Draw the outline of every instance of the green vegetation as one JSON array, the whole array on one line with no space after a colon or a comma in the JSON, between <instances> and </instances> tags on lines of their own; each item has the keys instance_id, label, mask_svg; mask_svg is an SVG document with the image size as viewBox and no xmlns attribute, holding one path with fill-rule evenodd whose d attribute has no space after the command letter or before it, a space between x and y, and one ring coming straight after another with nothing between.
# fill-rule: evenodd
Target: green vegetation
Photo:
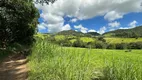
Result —
<instances>
[{"instance_id":1,"label":"green vegetation","mask_svg":"<svg viewBox=\"0 0 142 80\"><path fill-rule=\"evenodd\" d=\"M142 78L142 66L141 62L142 62L141 50L132 50L131 52L127 52L124 50L107 50L91 49L73 48L69 48L61 47L54 45L45 40L37 40L33 48L33 52L32 53L29 57L29 65L30 69L29 78L31 80L141 80Z\"/></svg>"},{"instance_id":2,"label":"green vegetation","mask_svg":"<svg viewBox=\"0 0 142 80\"><path fill-rule=\"evenodd\" d=\"M119 30L108 32L102 35L96 32L84 33L78 32L71 30L67 31L63 31L55 34L41 34L39 33L35 34L38 21L39 14L33 3L33 0L1 0L0 3L0 61L9 55L16 53L21 54L28 55L32 53L29 57L29 62L28 64L30 69L29 76L29 80L142 80L142 50L131 50L134 49L142 49L142 26L137 27L132 29L123 30ZM52 3L56 0L36 0L36 2L41 4L45 3L49 4L50 1ZM126 49L124 50L105 50L107 49ZM32 46L32 51L30 50Z\"/></svg>"},{"instance_id":3,"label":"green vegetation","mask_svg":"<svg viewBox=\"0 0 142 80\"><path fill-rule=\"evenodd\" d=\"M108 32L103 34L104 36L109 37L115 37L128 38L137 38L142 37L142 26L137 27L132 29L121 29L113 31Z\"/></svg>"},{"instance_id":4,"label":"green vegetation","mask_svg":"<svg viewBox=\"0 0 142 80\"><path fill-rule=\"evenodd\" d=\"M91 37L79 36L65 35L61 34L63 35L58 35L58 34L56 35L48 35L48 37L46 37L47 40L53 43L55 43L62 46L71 47L77 47L88 48L90 47L96 49L142 49L142 38L126 38L110 37L105 37L101 36Z\"/></svg>"},{"instance_id":5,"label":"green vegetation","mask_svg":"<svg viewBox=\"0 0 142 80\"><path fill-rule=\"evenodd\" d=\"M106 42L109 43L125 43L138 42L142 41L142 38L137 38L139 39L133 38L105 38Z\"/></svg>"},{"instance_id":6,"label":"green vegetation","mask_svg":"<svg viewBox=\"0 0 142 80\"><path fill-rule=\"evenodd\" d=\"M39 15L38 11L35 7L32 1L33 0L2 0L0 4L1 5L0 8L0 45L1 45L0 47L5 47L9 46L9 44L17 42L16 43L24 44L28 44L28 45L32 43L34 39L33 38L34 33L36 28L36 26L38 23L37 18L38 20Z\"/></svg>"}]
</instances>

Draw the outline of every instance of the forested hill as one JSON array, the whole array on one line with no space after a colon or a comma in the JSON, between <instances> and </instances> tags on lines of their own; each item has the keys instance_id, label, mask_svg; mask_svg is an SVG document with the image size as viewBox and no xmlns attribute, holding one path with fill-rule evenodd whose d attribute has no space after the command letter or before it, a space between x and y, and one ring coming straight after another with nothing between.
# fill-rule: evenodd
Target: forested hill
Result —
<instances>
[{"instance_id":1,"label":"forested hill","mask_svg":"<svg viewBox=\"0 0 142 80\"><path fill-rule=\"evenodd\" d=\"M56 34L59 35L66 35L77 36L81 36L79 37L84 36L89 36L87 37L95 36L99 36L100 34L96 32L92 32L86 33L79 32L72 30L68 30L66 31L62 31Z\"/></svg>"},{"instance_id":2,"label":"forested hill","mask_svg":"<svg viewBox=\"0 0 142 80\"><path fill-rule=\"evenodd\" d=\"M109 37L118 37L131 38L135 38L142 37L142 26L140 26L130 29L120 29L113 31L108 32L103 34L104 36Z\"/></svg>"}]
</instances>

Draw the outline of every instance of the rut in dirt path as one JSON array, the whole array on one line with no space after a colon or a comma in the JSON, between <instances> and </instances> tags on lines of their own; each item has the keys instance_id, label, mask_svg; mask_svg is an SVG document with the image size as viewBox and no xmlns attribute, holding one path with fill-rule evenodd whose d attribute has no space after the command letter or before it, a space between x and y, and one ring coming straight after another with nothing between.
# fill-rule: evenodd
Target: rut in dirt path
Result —
<instances>
[{"instance_id":1,"label":"rut in dirt path","mask_svg":"<svg viewBox=\"0 0 142 80\"><path fill-rule=\"evenodd\" d=\"M0 80L27 80L28 74L27 62L28 62L25 56L20 54L16 54L11 56L10 56L4 60L3 60L1 64L0 62Z\"/></svg>"}]
</instances>

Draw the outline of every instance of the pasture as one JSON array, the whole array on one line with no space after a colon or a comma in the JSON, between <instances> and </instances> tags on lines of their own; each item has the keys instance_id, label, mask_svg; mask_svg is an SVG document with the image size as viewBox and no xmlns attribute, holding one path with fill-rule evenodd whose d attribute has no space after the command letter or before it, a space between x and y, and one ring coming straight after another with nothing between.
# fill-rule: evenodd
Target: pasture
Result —
<instances>
[{"instance_id":1,"label":"pasture","mask_svg":"<svg viewBox=\"0 0 142 80\"><path fill-rule=\"evenodd\" d=\"M47 41L43 40L37 40L36 44L34 45L32 54L29 57L29 64L28 64L30 68L29 79L32 80L142 80L142 55L142 51L140 50L132 50L131 52L127 52L124 50L116 50L96 49L91 49L75 48L71 47L71 48L57 46L52 44Z\"/></svg>"}]
</instances>

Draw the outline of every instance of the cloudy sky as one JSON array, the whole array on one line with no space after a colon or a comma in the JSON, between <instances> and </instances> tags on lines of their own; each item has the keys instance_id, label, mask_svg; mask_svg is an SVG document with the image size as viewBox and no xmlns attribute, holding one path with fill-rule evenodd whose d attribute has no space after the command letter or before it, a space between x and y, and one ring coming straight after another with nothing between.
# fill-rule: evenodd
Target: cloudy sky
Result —
<instances>
[{"instance_id":1,"label":"cloudy sky","mask_svg":"<svg viewBox=\"0 0 142 80\"><path fill-rule=\"evenodd\" d=\"M83 32L83 33L92 32L97 32L103 34L104 32L111 31L117 29L126 29L133 28L137 26L142 25L142 0L57 0L55 3L47 5L46 4L42 5L38 4L35 4L36 8L38 8L39 12L40 12L40 16L39 20L40 24L38 26L39 32L44 33L49 32L47 33L52 33L61 31L66 30L70 30L70 29Z\"/></svg>"}]
</instances>

